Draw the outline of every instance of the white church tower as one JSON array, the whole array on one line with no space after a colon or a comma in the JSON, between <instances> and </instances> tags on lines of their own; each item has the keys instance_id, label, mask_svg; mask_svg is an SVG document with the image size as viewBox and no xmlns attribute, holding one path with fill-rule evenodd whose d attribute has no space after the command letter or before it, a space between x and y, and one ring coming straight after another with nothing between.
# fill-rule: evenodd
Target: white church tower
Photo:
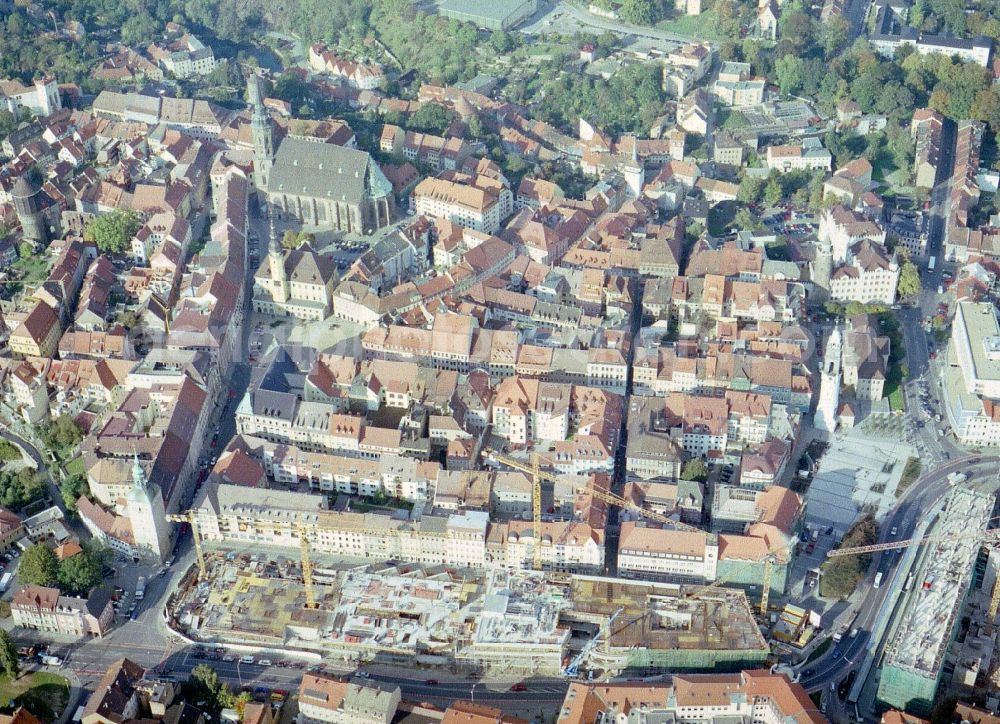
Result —
<instances>
[{"instance_id":1,"label":"white church tower","mask_svg":"<svg viewBox=\"0 0 1000 724\"><path fill-rule=\"evenodd\" d=\"M821 375L820 393L814 418L814 427L819 431L832 435L837 425L837 415L839 407L839 395L842 376L841 372L842 340L840 329L835 327L828 339L824 356L824 362Z\"/></svg>"},{"instance_id":2,"label":"white church tower","mask_svg":"<svg viewBox=\"0 0 1000 724\"><path fill-rule=\"evenodd\" d=\"M133 466L133 485L126 497L126 513L131 525L136 547L143 558L158 563L163 563L170 554L171 546L168 524L165 515L165 510L160 491L149 483L136 455Z\"/></svg>"}]
</instances>

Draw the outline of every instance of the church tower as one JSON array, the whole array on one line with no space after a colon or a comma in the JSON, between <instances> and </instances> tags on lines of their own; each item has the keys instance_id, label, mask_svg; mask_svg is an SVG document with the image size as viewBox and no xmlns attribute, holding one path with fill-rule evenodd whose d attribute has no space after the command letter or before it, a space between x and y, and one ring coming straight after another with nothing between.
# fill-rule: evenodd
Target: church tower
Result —
<instances>
[{"instance_id":1,"label":"church tower","mask_svg":"<svg viewBox=\"0 0 1000 724\"><path fill-rule=\"evenodd\" d=\"M254 182L259 193L265 192L274 157L274 136L272 123L263 104L263 96L260 77L255 74L250 74L247 80L249 102L252 108L251 125L251 132L254 149Z\"/></svg>"},{"instance_id":2,"label":"church tower","mask_svg":"<svg viewBox=\"0 0 1000 724\"><path fill-rule=\"evenodd\" d=\"M824 362L821 374L821 382L819 398L814 418L814 426L817 431L824 432L829 436L836 430L841 380L842 337L839 327L835 327L828 339L824 356Z\"/></svg>"},{"instance_id":3,"label":"church tower","mask_svg":"<svg viewBox=\"0 0 1000 724\"><path fill-rule=\"evenodd\" d=\"M149 483L136 455L133 464L133 485L126 496L126 513L131 525L135 544L142 557L162 564L170 554L171 546L168 524L165 515L165 510L160 491Z\"/></svg>"},{"instance_id":4,"label":"church tower","mask_svg":"<svg viewBox=\"0 0 1000 724\"><path fill-rule=\"evenodd\" d=\"M280 304L287 303L290 296L289 284L285 269L284 252L278 239L274 223L273 213L270 218L269 245L268 259L271 284L271 294L274 302Z\"/></svg>"}]
</instances>

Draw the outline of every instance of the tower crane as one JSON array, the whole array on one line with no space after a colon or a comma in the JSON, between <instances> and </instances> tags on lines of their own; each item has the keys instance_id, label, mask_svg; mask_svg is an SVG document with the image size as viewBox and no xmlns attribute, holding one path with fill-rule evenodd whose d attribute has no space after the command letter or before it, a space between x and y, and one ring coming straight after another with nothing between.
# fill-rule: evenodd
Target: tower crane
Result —
<instances>
[{"instance_id":1,"label":"tower crane","mask_svg":"<svg viewBox=\"0 0 1000 724\"><path fill-rule=\"evenodd\" d=\"M532 501L533 524L536 532L540 530L541 518L541 481L545 480L555 483L560 478L555 474L540 470L540 456L533 452L530 465L509 456L494 452L484 451L483 455L492 457L502 464L531 475L533 484ZM695 532L704 532L699 529L666 516L646 509L604 488L594 485L589 489L595 498L648 519L656 521L679 530ZM536 546L535 569L541 569L540 546Z\"/></svg>"},{"instance_id":2,"label":"tower crane","mask_svg":"<svg viewBox=\"0 0 1000 724\"><path fill-rule=\"evenodd\" d=\"M710 583L699 587L685 593L686 597L697 598L724 586L731 581L735 574L744 569L762 562L764 566L760 606L760 612L762 616L767 614L769 602L770 587L773 571L773 566L777 561L777 552L772 552L760 560L745 564L734 571L729 575L721 577Z\"/></svg>"},{"instance_id":3,"label":"tower crane","mask_svg":"<svg viewBox=\"0 0 1000 724\"><path fill-rule=\"evenodd\" d=\"M267 519L240 516L238 520L238 525L266 525L294 532L299 540L300 553L306 609L319 608L315 598L310 550L309 533L315 526L306 524L300 520L292 521L278 521ZM178 514L170 514L165 517L171 522L186 523L190 525L194 542L200 581L206 577L207 567L196 510L188 510Z\"/></svg>"},{"instance_id":4,"label":"tower crane","mask_svg":"<svg viewBox=\"0 0 1000 724\"><path fill-rule=\"evenodd\" d=\"M540 469L538 453L533 453L531 466L521 461L499 453L484 450L483 455L492 457L503 465L531 474L533 484L533 512L536 535L535 556L535 569L541 569L540 552L540 521L541 499L541 480L556 482L559 476ZM595 497L609 504L651 520L656 521L679 530L703 533L700 529L646 509L601 487L594 485L589 489ZM744 568L763 562L764 566L760 607L762 615L767 613L769 601L770 587L774 564L777 560L776 552L772 552L760 561L754 561L736 570L732 574L700 587L687 594L688 597L698 597L723 586L731 580L732 576Z\"/></svg>"},{"instance_id":5,"label":"tower crane","mask_svg":"<svg viewBox=\"0 0 1000 724\"><path fill-rule=\"evenodd\" d=\"M186 523L190 526L194 543L199 574L199 580L204 580L206 573L206 563L201 538L199 525L196 511L192 510L188 510L183 513L177 514L167 514L166 519L171 522Z\"/></svg>"},{"instance_id":6,"label":"tower crane","mask_svg":"<svg viewBox=\"0 0 1000 724\"><path fill-rule=\"evenodd\" d=\"M899 549L931 543L967 541L977 542L981 545L988 545L1000 543L1000 529L983 530L977 534L966 533L957 535L931 535L891 542L845 548L828 551L827 558L833 558ZM985 625L988 636L992 633L995 619L1000 608L1000 575L993 584Z\"/></svg>"}]
</instances>

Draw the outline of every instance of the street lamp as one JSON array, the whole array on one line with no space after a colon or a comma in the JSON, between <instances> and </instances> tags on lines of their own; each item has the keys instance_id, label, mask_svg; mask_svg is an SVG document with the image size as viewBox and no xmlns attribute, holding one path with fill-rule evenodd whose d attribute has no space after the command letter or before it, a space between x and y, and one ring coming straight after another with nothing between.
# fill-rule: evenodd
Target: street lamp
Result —
<instances>
[{"instance_id":1,"label":"street lamp","mask_svg":"<svg viewBox=\"0 0 1000 724\"><path fill-rule=\"evenodd\" d=\"M472 703L474 703L474 693L475 689L478 684L478 681L477 683L473 683L471 686L470 693L470 698Z\"/></svg>"}]
</instances>

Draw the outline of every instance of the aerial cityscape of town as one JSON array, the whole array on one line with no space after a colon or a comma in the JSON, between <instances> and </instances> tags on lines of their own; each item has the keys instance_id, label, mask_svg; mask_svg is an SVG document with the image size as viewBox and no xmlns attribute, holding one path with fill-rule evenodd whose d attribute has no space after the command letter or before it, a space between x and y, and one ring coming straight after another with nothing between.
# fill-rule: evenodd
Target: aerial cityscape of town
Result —
<instances>
[{"instance_id":1,"label":"aerial cityscape of town","mask_svg":"<svg viewBox=\"0 0 1000 724\"><path fill-rule=\"evenodd\" d=\"M0 724L1000 724L1000 47L1000 0L134 0L0 0Z\"/></svg>"}]
</instances>

